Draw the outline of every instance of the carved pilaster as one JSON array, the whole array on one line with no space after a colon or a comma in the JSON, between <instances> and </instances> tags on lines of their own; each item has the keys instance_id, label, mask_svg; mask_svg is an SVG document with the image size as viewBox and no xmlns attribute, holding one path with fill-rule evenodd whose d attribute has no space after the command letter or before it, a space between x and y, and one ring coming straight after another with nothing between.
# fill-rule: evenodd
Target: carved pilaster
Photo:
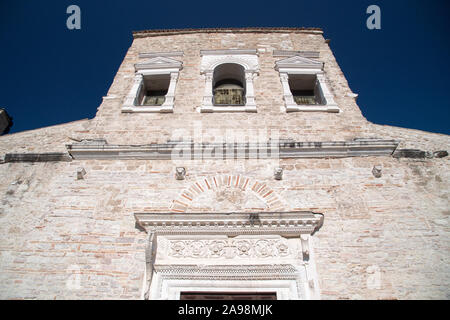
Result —
<instances>
[{"instance_id":1,"label":"carved pilaster","mask_svg":"<svg viewBox=\"0 0 450 320\"><path fill-rule=\"evenodd\" d=\"M157 237L155 232L151 232L149 235L149 239L147 245L145 253L146 265L146 285L144 297L147 301L149 299L150 289L153 276L155 259L156 255L157 243Z\"/></svg>"},{"instance_id":2,"label":"carved pilaster","mask_svg":"<svg viewBox=\"0 0 450 320\"><path fill-rule=\"evenodd\" d=\"M255 73L251 72L247 72L245 73L246 87L246 106L256 106L255 99L254 89L253 80L255 76Z\"/></svg>"},{"instance_id":3,"label":"carved pilaster","mask_svg":"<svg viewBox=\"0 0 450 320\"><path fill-rule=\"evenodd\" d=\"M293 98L293 96L289 86L289 77L287 73L280 73L280 78L282 85L283 89L283 93L286 105L286 107L291 106L295 106L296 104Z\"/></svg>"},{"instance_id":4,"label":"carved pilaster","mask_svg":"<svg viewBox=\"0 0 450 320\"><path fill-rule=\"evenodd\" d=\"M306 234L302 234L300 237L301 240L302 250L303 261L309 261L310 256L309 239L310 236Z\"/></svg>"},{"instance_id":5,"label":"carved pilaster","mask_svg":"<svg viewBox=\"0 0 450 320\"><path fill-rule=\"evenodd\" d=\"M174 72L170 74L170 81L168 91L165 97L165 101L163 105L161 106L166 107L173 107L174 103L175 93L176 86L179 74L178 72Z\"/></svg>"},{"instance_id":6,"label":"carved pilaster","mask_svg":"<svg viewBox=\"0 0 450 320\"><path fill-rule=\"evenodd\" d=\"M213 91L212 83L213 79L213 71L209 71L205 72L205 87L203 100L203 104L204 106L208 106L212 105Z\"/></svg>"},{"instance_id":7,"label":"carved pilaster","mask_svg":"<svg viewBox=\"0 0 450 320\"><path fill-rule=\"evenodd\" d=\"M127 106L133 106L138 105L138 103L137 99L142 88L143 84L143 75L141 74L136 74L134 78L132 87L126 97L124 104Z\"/></svg>"}]
</instances>

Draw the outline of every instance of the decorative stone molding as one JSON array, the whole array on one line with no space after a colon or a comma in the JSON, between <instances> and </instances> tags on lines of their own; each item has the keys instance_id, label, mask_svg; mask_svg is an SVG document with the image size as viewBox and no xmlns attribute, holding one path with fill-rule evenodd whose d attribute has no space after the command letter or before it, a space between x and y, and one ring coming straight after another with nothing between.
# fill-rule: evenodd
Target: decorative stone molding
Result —
<instances>
[{"instance_id":1,"label":"decorative stone molding","mask_svg":"<svg viewBox=\"0 0 450 320\"><path fill-rule=\"evenodd\" d=\"M203 291L205 280L209 282L209 289L221 291L243 290L244 287L256 291L269 287L277 291L277 299L311 299L319 297L317 277L309 243L310 235L318 231L323 224L323 215L310 212L257 212L259 224L251 223L252 213L230 213L226 214L208 213L197 214L193 213L135 213L136 222L140 229L149 233L149 240L146 252L146 272L143 299L178 299L181 291ZM282 294L285 284L291 289Z\"/></svg>"},{"instance_id":2,"label":"decorative stone molding","mask_svg":"<svg viewBox=\"0 0 450 320\"><path fill-rule=\"evenodd\" d=\"M197 111L202 113L223 112L257 112L253 82L259 70L259 66L257 52L256 50L245 50L238 49L234 50L202 50L201 53L202 58L201 65L201 71L204 75L205 79L205 85L203 101L201 106L197 108ZM213 103L213 79L214 69L223 64L238 64L244 68L245 76L246 102L244 106L215 106Z\"/></svg>"},{"instance_id":3,"label":"decorative stone molding","mask_svg":"<svg viewBox=\"0 0 450 320\"><path fill-rule=\"evenodd\" d=\"M323 63L318 61L300 56L295 56L277 61L275 69L280 72L280 79L282 84L285 103L285 108L286 112L295 112L299 111L312 112L322 112L339 113L341 110L336 103L332 94L328 88L323 71ZM323 105L298 105L294 100L289 84L289 75L297 75L304 74L312 74L316 75L316 81L322 97L325 102Z\"/></svg>"},{"instance_id":4,"label":"decorative stone molding","mask_svg":"<svg viewBox=\"0 0 450 320\"><path fill-rule=\"evenodd\" d=\"M80 143L66 145L69 153L74 159L88 159L133 160L137 159L154 160L168 160L179 159L188 160L211 159L270 159L277 158L281 159L302 158L335 158L369 156L391 156L398 146L399 141L378 139L356 139L351 141L317 142L305 142L285 141L261 143L236 143L232 144L214 143L170 142L163 144L153 144L137 146L131 145L110 145L104 140L99 141L85 140ZM5 158L6 163L28 158L17 155L7 154ZM413 157L408 155L417 153L407 153L402 151L395 153L394 157ZM55 161L63 161L57 159L61 159L63 154L55 154ZM29 155L30 161L40 157ZM66 155L70 162L70 157Z\"/></svg>"},{"instance_id":5,"label":"decorative stone molding","mask_svg":"<svg viewBox=\"0 0 450 320\"><path fill-rule=\"evenodd\" d=\"M163 56L158 56L141 63L135 64L136 73L134 79L133 85L125 99L124 104L122 108L122 112L127 113L172 113L174 108L174 104L176 84L179 76L179 73L182 68L182 62ZM170 75L170 81L168 91L165 97L164 103L160 106L145 106L139 105L138 97L144 86L144 77L149 76L155 76L157 75Z\"/></svg>"},{"instance_id":6,"label":"decorative stone molding","mask_svg":"<svg viewBox=\"0 0 450 320\"><path fill-rule=\"evenodd\" d=\"M172 212L186 212L198 196L206 192L218 192L224 189L232 189L242 193L248 190L264 203L268 210L284 210L285 206L284 203L277 193L266 184L244 176L236 175L219 175L217 176L209 177L198 180L183 190L178 198L174 200L171 208Z\"/></svg>"},{"instance_id":7,"label":"decorative stone molding","mask_svg":"<svg viewBox=\"0 0 450 320\"><path fill-rule=\"evenodd\" d=\"M135 64L135 70L143 74L163 74L165 73L153 72L151 70L164 70L169 69L167 73L171 73L171 69L175 69L172 71L179 71L182 67L182 62L171 58L158 56L150 59L144 62L139 63Z\"/></svg>"},{"instance_id":8,"label":"decorative stone molding","mask_svg":"<svg viewBox=\"0 0 450 320\"><path fill-rule=\"evenodd\" d=\"M4 158L3 163L14 162L71 162L72 158L69 154L65 153L58 153L11 153L5 154Z\"/></svg>"},{"instance_id":9,"label":"decorative stone molding","mask_svg":"<svg viewBox=\"0 0 450 320\"><path fill-rule=\"evenodd\" d=\"M278 300L295 300L318 299L314 294L309 293L309 290L305 289L305 281L302 279L306 278L304 268L294 273L290 273L293 268L274 268L271 266L261 266L259 270L270 270L272 271L259 274L248 272L253 270L234 268L230 270L235 273L227 277L220 275L212 274L205 276L199 276L208 271L208 269L201 268L193 268L186 270L183 268L177 272L177 276L161 272L156 274L152 292L150 299L167 300L179 300L182 292L241 292L245 293L252 292L275 292Z\"/></svg>"},{"instance_id":10,"label":"decorative stone molding","mask_svg":"<svg viewBox=\"0 0 450 320\"><path fill-rule=\"evenodd\" d=\"M167 255L169 258L180 259L193 258L222 259L242 259L267 258L278 258L297 257L297 253L292 252L286 239L279 237L266 239L260 238L238 238L210 239L206 240L202 239L192 240L166 240L169 249Z\"/></svg>"},{"instance_id":11,"label":"decorative stone molding","mask_svg":"<svg viewBox=\"0 0 450 320\"><path fill-rule=\"evenodd\" d=\"M250 220L250 213L175 213L135 213L134 215L138 226L148 232L154 232L160 235L199 235L203 234L250 235L277 234L283 236L297 236L301 234L313 234L320 229L323 224L323 215L310 212L263 212L257 213L260 220L259 224L252 224Z\"/></svg>"},{"instance_id":12,"label":"decorative stone molding","mask_svg":"<svg viewBox=\"0 0 450 320\"><path fill-rule=\"evenodd\" d=\"M178 279L182 280L197 279L224 280L266 280L270 274L272 280L280 280L295 279L298 274L298 270L293 266L288 264L289 265L247 265L203 266L201 267L193 265L182 266L166 265L160 265L156 267L156 271L164 275L166 279Z\"/></svg>"}]
</instances>

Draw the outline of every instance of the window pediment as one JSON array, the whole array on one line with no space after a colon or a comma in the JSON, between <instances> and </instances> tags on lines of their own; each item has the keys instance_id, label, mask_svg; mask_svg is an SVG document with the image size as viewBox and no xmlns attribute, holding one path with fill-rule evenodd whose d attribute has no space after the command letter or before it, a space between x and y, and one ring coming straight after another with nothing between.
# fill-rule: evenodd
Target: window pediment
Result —
<instances>
[{"instance_id":1,"label":"window pediment","mask_svg":"<svg viewBox=\"0 0 450 320\"><path fill-rule=\"evenodd\" d=\"M180 61L171 58L165 57L154 57L143 62L136 64L135 65L135 70L137 71L141 70L154 69L173 69L171 68L181 69L183 63Z\"/></svg>"},{"instance_id":2,"label":"window pediment","mask_svg":"<svg viewBox=\"0 0 450 320\"><path fill-rule=\"evenodd\" d=\"M279 70L281 68L291 68L312 69L318 69L322 70L323 68L324 63L322 62L311 59L304 57L298 56L295 56L280 60L276 62L276 70Z\"/></svg>"}]
</instances>

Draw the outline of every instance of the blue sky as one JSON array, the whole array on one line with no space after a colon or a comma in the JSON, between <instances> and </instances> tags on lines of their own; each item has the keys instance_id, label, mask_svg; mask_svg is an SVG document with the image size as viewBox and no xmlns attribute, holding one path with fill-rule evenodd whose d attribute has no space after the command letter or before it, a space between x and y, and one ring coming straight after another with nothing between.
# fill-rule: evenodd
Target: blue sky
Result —
<instances>
[{"instance_id":1,"label":"blue sky","mask_svg":"<svg viewBox=\"0 0 450 320\"><path fill-rule=\"evenodd\" d=\"M49 1L2 0L0 4L0 104L15 119L11 133L93 117L132 41L132 31L148 29L178 28L230 27L323 27L325 37L331 40L330 46L353 91L359 94L358 103L365 117L371 122L441 133L450 134L449 116L450 112L449 88L450 80L450 36L450 1L377 0L303 1L161 1L67 0ZM366 25L366 7L376 3L381 9L382 30L367 30ZM79 5L82 15L81 30L68 30L66 8L73 4Z\"/></svg>"}]
</instances>

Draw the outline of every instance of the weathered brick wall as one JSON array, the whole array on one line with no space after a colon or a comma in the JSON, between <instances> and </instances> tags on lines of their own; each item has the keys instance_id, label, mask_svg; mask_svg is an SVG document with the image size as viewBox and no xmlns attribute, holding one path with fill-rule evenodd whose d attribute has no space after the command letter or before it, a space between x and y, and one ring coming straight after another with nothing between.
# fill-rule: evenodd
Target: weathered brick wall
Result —
<instances>
[{"instance_id":1,"label":"weathered brick wall","mask_svg":"<svg viewBox=\"0 0 450 320\"><path fill-rule=\"evenodd\" d=\"M0 137L0 157L2 157L8 153L36 153L59 152L67 152L66 145L76 142L72 138L86 134L89 127L90 121L86 119L64 124L51 126L34 130L25 131L13 134L8 134Z\"/></svg>"},{"instance_id":2,"label":"weathered brick wall","mask_svg":"<svg viewBox=\"0 0 450 320\"><path fill-rule=\"evenodd\" d=\"M199 33L197 34L160 36L135 39L117 74L106 99L100 107L95 120L95 133L100 136L107 137L108 142L118 144L128 143L131 139L134 143L164 142L171 138L173 128L189 128L201 124L204 134L203 138L212 137L211 130L219 130L224 134L227 129L241 128L246 129L279 129L281 137L305 141L346 140L361 136L362 128L366 123L353 98L346 96L351 92L340 70L328 45L321 34L295 33L276 34L264 33L244 33L240 34L220 33ZM201 105L205 80L200 71L200 49L228 49L230 48L266 49L258 54L260 72L254 83L258 114L239 113L235 114L200 114L194 109ZM279 73L274 69L276 61L283 58L273 57L273 50L289 50L320 51L320 61L325 62L325 70L330 88L335 95L337 102L344 112L338 115L323 113L301 113L287 114L279 110L284 104ZM146 60L137 58L139 53L152 52L183 51L185 56L173 58L183 62L183 69L180 74L176 90L174 114L121 114L122 103L132 84L134 73L134 64Z\"/></svg>"},{"instance_id":3,"label":"weathered brick wall","mask_svg":"<svg viewBox=\"0 0 450 320\"><path fill-rule=\"evenodd\" d=\"M373 298L378 299L449 298L449 222L449 158L416 160L385 157L279 160L285 170L282 182L273 180L274 161L265 160L196 161L92 160L51 163L2 163L0 169L0 299L52 298L138 299L142 294L146 234L135 228L133 213L178 211L197 212L310 210L325 214L325 223L312 239L323 299ZM106 138L110 144L145 144L165 141L173 137L173 129L185 128L194 139L194 129L201 126L204 141L226 134L229 129L280 131L280 137L304 141L335 141L366 137L399 139L401 148L417 148L428 151L447 150L450 142L449 136L371 124L364 119L354 99L348 96L351 91L322 34L287 33L203 33L139 38L135 39L94 119L0 137L0 155L15 152L65 152L65 144L84 138ZM259 53L260 74L254 81L258 114L199 114L194 109L201 104L204 80L200 72L200 49L226 49L230 48L261 48L267 51ZM283 102L281 85L272 54L273 49L320 51L320 60L325 62L325 70L329 86L343 112L339 114L315 113L280 113ZM121 114L122 101L130 88L139 52L184 51L183 68L177 87L174 114ZM187 168L187 176L185 181L174 180L174 169L180 165ZM182 196L197 181L203 190L190 199ZM383 176L377 180L372 174L373 165L383 165ZM83 167L87 173L84 180L76 180L77 167ZM205 182L214 183L214 177L220 186L211 191Z\"/></svg>"},{"instance_id":4,"label":"weathered brick wall","mask_svg":"<svg viewBox=\"0 0 450 320\"><path fill-rule=\"evenodd\" d=\"M184 191L197 182L205 189L191 200L184 198L188 212L269 211L275 206L280 210L308 210L324 213L326 222L313 238L316 261L323 299L373 298L377 299L448 298L449 277L448 236L448 201L449 179L448 160L400 160L384 157L312 160L283 160L280 164L285 170L284 179L276 182L272 176L272 163L267 161L236 161L219 169L214 161L187 163L187 180L179 181L174 178L174 165L167 161L75 161L71 163L24 164L5 164L0 167L3 183L1 187L0 242L0 298L102 298L140 298L144 268L144 251L146 235L135 228L133 212L165 212L173 210ZM258 193L251 190L257 182L263 182L281 203L270 206L264 192ZM378 270L381 274L379 287L367 286L372 270ZM383 176L379 179L374 178L371 172L373 165L383 165ZM84 180L75 180L76 167L83 167L87 172ZM208 179L212 186L214 177L222 186L213 190L208 189L203 180ZM79 278L80 288L70 286ZM243 181L248 178L250 182L243 188ZM236 184L237 176L242 182Z\"/></svg>"}]
</instances>

